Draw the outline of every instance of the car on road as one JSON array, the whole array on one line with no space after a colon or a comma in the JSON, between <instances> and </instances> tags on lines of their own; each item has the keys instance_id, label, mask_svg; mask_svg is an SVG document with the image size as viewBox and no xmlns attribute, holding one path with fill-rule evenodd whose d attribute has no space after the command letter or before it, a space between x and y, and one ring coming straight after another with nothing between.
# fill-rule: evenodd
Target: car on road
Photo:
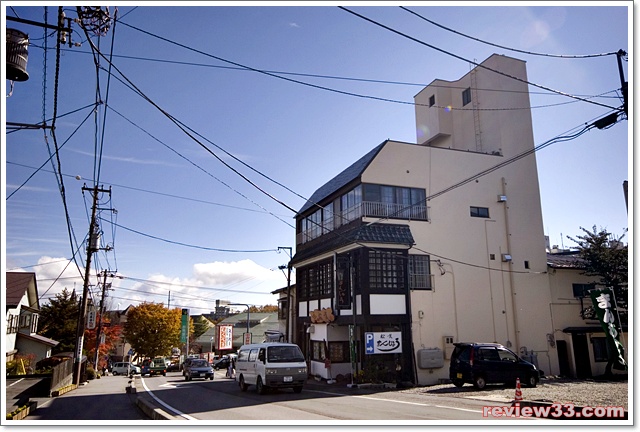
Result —
<instances>
[{"instance_id":1,"label":"car on road","mask_svg":"<svg viewBox=\"0 0 640 432\"><path fill-rule=\"evenodd\" d=\"M220 370L220 369L224 370L228 368L231 360L228 356L224 356L216 360L214 360L213 364L213 368L216 370Z\"/></svg>"},{"instance_id":2,"label":"car on road","mask_svg":"<svg viewBox=\"0 0 640 432\"><path fill-rule=\"evenodd\" d=\"M200 378L214 380L214 372L213 368L209 362L205 359L192 359L188 366L185 367L184 374L185 381L190 381L194 378Z\"/></svg>"},{"instance_id":3,"label":"car on road","mask_svg":"<svg viewBox=\"0 0 640 432\"><path fill-rule=\"evenodd\" d=\"M141 374L141 368L129 362L116 362L113 366L111 371L113 375L128 375L132 373L135 374Z\"/></svg>"},{"instance_id":4,"label":"car on road","mask_svg":"<svg viewBox=\"0 0 640 432\"><path fill-rule=\"evenodd\" d=\"M165 358L157 357L152 360L146 359L143 361L140 374L143 376L147 375L151 376L156 375L160 375L166 376L167 368L167 363Z\"/></svg>"},{"instance_id":5,"label":"car on road","mask_svg":"<svg viewBox=\"0 0 640 432\"><path fill-rule=\"evenodd\" d=\"M470 383L477 389L484 389L487 384L499 383L514 385L518 378L524 385L535 388L540 378L540 372L535 365L522 359L503 345L494 343L454 343L455 347L451 357L449 375L452 382L456 387L461 387L466 383Z\"/></svg>"}]
</instances>

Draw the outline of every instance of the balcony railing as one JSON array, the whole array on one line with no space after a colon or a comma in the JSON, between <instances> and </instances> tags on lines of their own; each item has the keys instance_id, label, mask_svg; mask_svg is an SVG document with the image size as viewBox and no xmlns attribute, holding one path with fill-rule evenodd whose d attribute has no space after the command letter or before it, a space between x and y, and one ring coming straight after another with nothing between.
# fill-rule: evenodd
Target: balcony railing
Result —
<instances>
[{"instance_id":1,"label":"balcony railing","mask_svg":"<svg viewBox=\"0 0 640 432\"><path fill-rule=\"evenodd\" d=\"M314 226L302 232L297 234L297 244L305 243L335 229L340 226L357 219L364 217L369 217L428 221L428 207L424 205L420 205L406 206L401 204L397 204L365 201L346 209L340 213L336 213L332 218L325 220L322 226Z\"/></svg>"}]
</instances>

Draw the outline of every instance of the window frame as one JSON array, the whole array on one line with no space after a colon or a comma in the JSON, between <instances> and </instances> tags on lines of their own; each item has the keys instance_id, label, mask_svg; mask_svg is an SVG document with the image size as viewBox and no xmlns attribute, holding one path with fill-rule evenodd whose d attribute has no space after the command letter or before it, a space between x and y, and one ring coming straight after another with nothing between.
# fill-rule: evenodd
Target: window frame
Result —
<instances>
[{"instance_id":1,"label":"window frame","mask_svg":"<svg viewBox=\"0 0 640 432\"><path fill-rule=\"evenodd\" d=\"M462 106L465 106L469 104L472 100L472 94L470 86L462 91Z\"/></svg>"},{"instance_id":2,"label":"window frame","mask_svg":"<svg viewBox=\"0 0 640 432\"><path fill-rule=\"evenodd\" d=\"M489 209L488 207L470 206L470 217L485 218L490 218L490 214Z\"/></svg>"}]
</instances>

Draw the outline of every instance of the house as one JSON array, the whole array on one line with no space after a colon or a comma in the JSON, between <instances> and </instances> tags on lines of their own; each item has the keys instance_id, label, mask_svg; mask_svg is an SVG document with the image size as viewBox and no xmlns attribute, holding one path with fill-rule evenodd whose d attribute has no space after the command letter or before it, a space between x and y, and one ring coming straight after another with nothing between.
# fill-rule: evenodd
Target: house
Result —
<instances>
[{"instance_id":1,"label":"house","mask_svg":"<svg viewBox=\"0 0 640 432\"><path fill-rule=\"evenodd\" d=\"M23 272L6 272L6 335L5 339L6 361L12 361L16 355L34 355L32 363L34 366L38 361L51 356L52 348L58 345L57 341L41 336L37 334L39 311L39 299L35 273Z\"/></svg>"},{"instance_id":2,"label":"house","mask_svg":"<svg viewBox=\"0 0 640 432\"><path fill-rule=\"evenodd\" d=\"M123 337L117 340L108 355L111 363L126 361L137 362L137 355L133 350L131 344L127 342L125 338ZM127 314L132 306L131 304L127 308L123 309L110 310L105 312L105 316L109 321L111 326L121 326L123 327L127 320Z\"/></svg>"},{"instance_id":3,"label":"house","mask_svg":"<svg viewBox=\"0 0 640 432\"><path fill-rule=\"evenodd\" d=\"M278 296L278 320L279 322L278 331L283 334L286 341L291 340L290 336L296 334L296 313L297 309L295 307L297 303L295 299L296 289L296 284L290 284L290 286L286 286L273 291L270 293ZM288 307L291 304L293 308Z\"/></svg>"},{"instance_id":4,"label":"house","mask_svg":"<svg viewBox=\"0 0 640 432\"><path fill-rule=\"evenodd\" d=\"M587 378L603 375L608 361L607 342L605 334L597 317L582 313L593 304L588 291L594 287L593 278L583 274L579 266L580 258L577 251L552 251L547 254L549 277L552 301L550 305L551 315L554 330L551 341L557 345L557 349L559 361L559 374L566 377ZM622 342L626 349L629 338L627 326L622 326Z\"/></svg>"},{"instance_id":5,"label":"house","mask_svg":"<svg viewBox=\"0 0 640 432\"><path fill-rule=\"evenodd\" d=\"M435 80L415 96L417 143L385 140L319 188L296 214L296 253L291 263L296 269L296 332L292 338L310 358L310 373L326 379L364 374L379 379L408 381L422 385L434 384L449 378L448 361L455 342L475 341L498 342L519 353L537 358L538 365L546 374L558 374L558 354L548 335L554 335L550 309L551 299L525 61L494 54L457 81Z\"/></svg>"}]
</instances>

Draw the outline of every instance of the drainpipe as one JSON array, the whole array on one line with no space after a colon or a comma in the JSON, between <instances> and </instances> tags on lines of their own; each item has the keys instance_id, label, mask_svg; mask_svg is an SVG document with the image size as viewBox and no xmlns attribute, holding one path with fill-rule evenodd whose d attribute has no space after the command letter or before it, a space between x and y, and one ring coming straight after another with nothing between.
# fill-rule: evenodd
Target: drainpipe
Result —
<instances>
[{"instance_id":1,"label":"drainpipe","mask_svg":"<svg viewBox=\"0 0 640 432\"><path fill-rule=\"evenodd\" d=\"M516 302L514 288L514 277L510 267L508 272L509 276L509 285L513 314L514 328L516 353L519 353L520 347L518 323ZM507 253L512 254L511 247L509 224L509 215L507 202L505 202L504 207L505 228L507 248ZM504 196L508 196L506 190L506 179L502 176L502 193ZM511 267L513 261L509 261L509 266Z\"/></svg>"}]
</instances>

